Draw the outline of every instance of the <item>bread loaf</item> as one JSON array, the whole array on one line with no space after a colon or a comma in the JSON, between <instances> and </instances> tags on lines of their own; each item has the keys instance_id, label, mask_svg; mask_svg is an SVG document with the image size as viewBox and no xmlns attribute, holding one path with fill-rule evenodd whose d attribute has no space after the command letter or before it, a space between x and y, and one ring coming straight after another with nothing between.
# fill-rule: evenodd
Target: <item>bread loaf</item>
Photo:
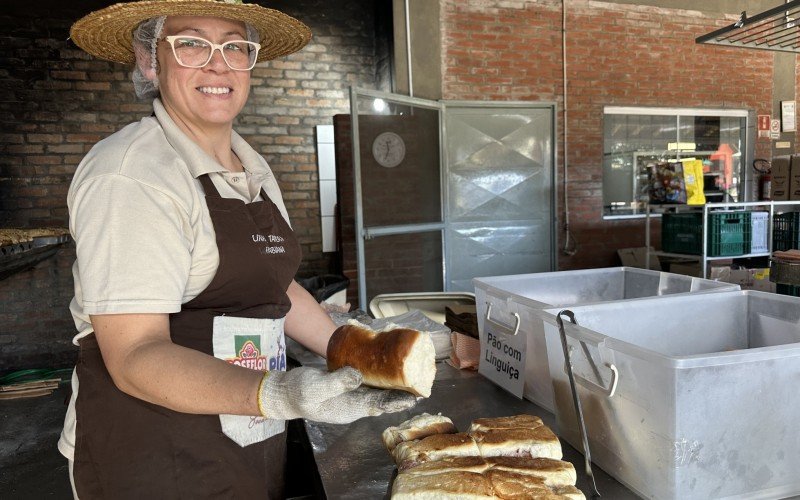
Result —
<instances>
[{"instance_id":1,"label":"bread loaf","mask_svg":"<svg viewBox=\"0 0 800 500\"><path fill-rule=\"evenodd\" d=\"M384 431L383 437L388 449L394 446L393 457L399 469L392 490L392 500L422 499L439 500L452 499L539 500L585 500L583 493L574 486L577 478L574 466L570 462L561 461L562 451L558 438L538 417L531 415L520 415L472 420L469 433L436 434L420 437L446 423L447 433L453 424L447 417L423 413ZM413 433L420 433L414 440Z\"/></svg>"},{"instance_id":2,"label":"bread loaf","mask_svg":"<svg viewBox=\"0 0 800 500\"><path fill-rule=\"evenodd\" d=\"M485 458L485 461L492 470L501 470L520 474L533 476L542 479L547 486L550 487L574 485L577 479L575 468L570 462L560 460L545 458L513 457L505 456Z\"/></svg>"},{"instance_id":3,"label":"bread loaf","mask_svg":"<svg viewBox=\"0 0 800 500\"><path fill-rule=\"evenodd\" d=\"M547 426L541 426L533 429L523 428L501 429L495 429L470 433L470 435L476 442L481 456L485 458L501 456L518 457L538 457L556 459L562 459L562 451L559 439L555 435Z\"/></svg>"},{"instance_id":4,"label":"bread loaf","mask_svg":"<svg viewBox=\"0 0 800 500\"><path fill-rule=\"evenodd\" d=\"M402 473L408 475L427 475L438 474L444 472L460 471L467 472L482 473L488 470L491 466L488 462L481 457L473 456L466 456L464 457L455 457L443 458L439 460L424 462L403 471Z\"/></svg>"},{"instance_id":5,"label":"bread loaf","mask_svg":"<svg viewBox=\"0 0 800 500\"><path fill-rule=\"evenodd\" d=\"M391 496L392 500L450 500L476 500L480 499L507 500L585 500L584 495L572 485L549 487L540 479L533 477L506 471L490 469L482 473L462 470L445 470L431 474L415 474L401 473L395 478Z\"/></svg>"},{"instance_id":6,"label":"bread loaf","mask_svg":"<svg viewBox=\"0 0 800 500\"><path fill-rule=\"evenodd\" d=\"M429 335L412 329L397 328L379 333L354 324L339 326L332 336L327 346L327 367L332 371L345 366L350 366L359 370L364 378L364 384L379 388L406 390L418 396L429 397L435 376L435 350Z\"/></svg>"},{"instance_id":7,"label":"bread loaf","mask_svg":"<svg viewBox=\"0 0 800 500\"><path fill-rule=\"evenodd\" d=\"M411 499L424 500L456 499L461 500L489 500L494 499L492 487L488 479L481 474L477 473L461 471L452 471L429 475L413 475L401 474L396 477L393 485L391 499L396 500L407 500Z\"/></svg>"},{"instance_id":8,"label":"bread loaf","mask_svg":"<svg viewBox=\"0 0 800 500\"><path fill-rule=\"evenodd\" d=\"M540 417L526 414L519 415L489 418L481 418L473 420L468 432L472 433L500 429L511 429L524 428L533 429L544 425Z\"/></svg>"},{"instance_id":9,"label":"bread loaf","mask_svg":"<svg viewBox=\"0 0 800 500\"><path fill-rule=\"evenodd\" d=\"M401 442L394 450L393 456L400 471L416 466L421 463L455 457L480 457L479 449L472 437L465 433L455 433L453 434L439 434L426 437L420 440Z\"/></svg>"},{"instance_id":10,"label":"bread loaf","mask_svg":"<svg viewBox=\"0 0 800 500\"><path fill-rule=\"evenodd\" d=\"M540 479L525 475L501 470L491 469L483 474L490 482L494 497L503 500L585 500L584 495L578 489L571 485L558 486L550 488Z\"/></svg>"},{"instance_id":11,"label":"bread loaf","mask_svg":"<svg viewBox=\"0 0 800 500\"><path fill-rule=\"evenodd\" d=\"M415 440L436 434L456 433L457 431L450 418L440 415L431 415L427 413L422 413L411 418L394 427L390 427L384 430L382 434L383 441L389 452L392 453L398 444L407 441Z\"/></svg>"}]
</instances>

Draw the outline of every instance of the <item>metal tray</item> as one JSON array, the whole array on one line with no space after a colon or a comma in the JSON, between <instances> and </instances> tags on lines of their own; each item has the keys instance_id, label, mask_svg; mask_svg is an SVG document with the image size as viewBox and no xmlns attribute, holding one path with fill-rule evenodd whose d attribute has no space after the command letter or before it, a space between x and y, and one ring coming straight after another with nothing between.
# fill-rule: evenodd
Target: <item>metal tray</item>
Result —
<instances>
[{"instance_id":1,"label":"metal tray","mask_svg":"<svg viewBox=\"0 0 800 500\"><path fill-rule=\"evenodd\" d=\"M445 308L452 305L475 305L475 294L467 292L425 292L421 293L402 293L377 295L369 302L369 312L376 318L382 318L400 315L409 311L417 309L434 321L444 324L446 315Z\"/></svg>"},{"instance_id":2,"label":"metal tray","mask_svg":"<svg viewBox=\"0 0 800 500\"><path fill-rule=\"evenodd\" d=\"M70 235L62 235L58 236L37 237L30 241L0 247L0 279L4 279L11 275L31 268L40 262L54 255L60 249L61 245L70 241Z\"/></svg>"},{"instance_id":3,"label":"metal tray","mask_svg":"<svg viewBox=\"0 0 800 500\"><path fill-rule=\"evenodd\" d=\"M28 241L0 247L0 257L15 255L28 251L33 248L33 241Z\"/></svg>"},{"instance_id":4,"label":"metal tray","mask_svg":"<svg viewBox=\"0 0 800 500\"><path fill-rule=\"evenodd\" d=\"M64 235L35 237L33 239L33 247L35 248L50 245L55 245L65 243L70 241L70 236L65 234Z\"/></svg>"}]
</instances>

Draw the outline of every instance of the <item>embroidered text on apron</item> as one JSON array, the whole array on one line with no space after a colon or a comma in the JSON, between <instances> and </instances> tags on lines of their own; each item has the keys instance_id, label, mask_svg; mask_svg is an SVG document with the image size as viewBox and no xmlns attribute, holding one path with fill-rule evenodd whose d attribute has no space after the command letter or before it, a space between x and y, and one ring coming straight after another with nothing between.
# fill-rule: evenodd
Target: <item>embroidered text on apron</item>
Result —
<instances>
[{"instance_id":1,"label":"embroidered text on apron","mask_svg":"<svg viewBox=\"0 0 800 500\"><path fill-rule=\"evenodd\" d=\"M282 498L286 449L284 422L238 416L226 422L225 416L180 413L129 396L116 388L105 368L94 334L80 340L81 351L77 371L80 383L76 405L77 422L74 478L79 497L84 500L94 498ZM206 192L206 200L215 231L219 255L219 267L211 283L195 298L183 305L180 312L169 316L173 343L214 355L217 343L217 356L251 368L285 370L285 346L281 322L291 305L286 292L300 262L299 244L279 211L262 190L263 201L246 204L239 200L222 198L206 174L199 178ZM254 428L264 429L255 438L240 418ZM229 342L220 342L219 329L229 333ZM271 339L272 346L262 345L265 339ZM233 441L231 434L243 444Z\"/></svg>"}]
</instances>

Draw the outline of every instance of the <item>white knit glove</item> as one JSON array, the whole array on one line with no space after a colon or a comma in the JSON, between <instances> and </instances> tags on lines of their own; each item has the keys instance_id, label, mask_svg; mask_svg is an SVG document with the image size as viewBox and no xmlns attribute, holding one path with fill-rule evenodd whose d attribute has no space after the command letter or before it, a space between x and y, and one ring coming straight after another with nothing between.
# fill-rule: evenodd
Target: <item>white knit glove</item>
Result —
<instances>
[{"instance_id":1,"label":"white knit glove","mask_svg":"<svg viewBox=\"0 0 800 500\"><path fill-rule=\"evenodd\" d=\"M349 423L366 416L374 416L406 410L416 404L416 397L408 392L396 390L384 390L361 387L362 375L357 369L346 367L330 372L310 367L298 367L286 372L267 372L261 382L259 392L259 408L263 416L275 419L286 419L305 418L313 421L338 424Z\"/></svg>"}]
</instances>

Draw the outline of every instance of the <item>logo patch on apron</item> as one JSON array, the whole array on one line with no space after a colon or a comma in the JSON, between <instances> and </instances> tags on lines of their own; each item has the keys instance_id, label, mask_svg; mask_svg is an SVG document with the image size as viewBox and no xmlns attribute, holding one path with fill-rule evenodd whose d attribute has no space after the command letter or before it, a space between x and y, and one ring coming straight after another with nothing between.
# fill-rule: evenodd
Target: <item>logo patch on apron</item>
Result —
<instances>
[{"instance_id":1,"label":"logo patch on apron","mask_svg":"<svg viewBox=\"0 0 800 500\"><path fill-rule=\"evenodd\" d=\"M259 371L286 371L286 349L283 329L284 318L276 319L242 318L227 316L214 317L213 328L213 342L214 356L232 364ZM263 441L285 430L285 421L258 417L235 415L219 415L223 433L242 447Z\"/></svg>"}]
</instances>

